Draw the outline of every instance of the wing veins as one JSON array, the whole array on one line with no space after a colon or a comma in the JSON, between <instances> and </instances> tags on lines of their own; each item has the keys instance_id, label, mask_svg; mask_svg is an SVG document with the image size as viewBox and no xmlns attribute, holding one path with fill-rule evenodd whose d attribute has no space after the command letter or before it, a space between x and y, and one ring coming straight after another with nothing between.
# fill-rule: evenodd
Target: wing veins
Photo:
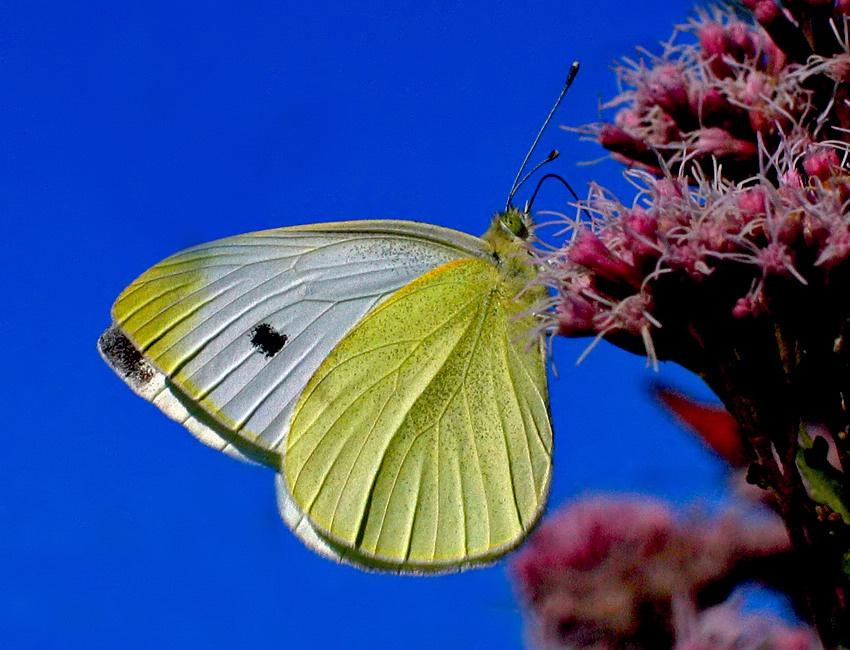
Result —
<instances>
[{"instance_id":1,"label":"wing veins","mask_svg":"<svg viewBox=\"0 0 850 650\"><path fill-rule=\"evenodd\" d=\"M487 489L483 470L478 449L478 443L474 431L474 426L469 401L469 397L465 388L462 395L463 399L464 409L467 416L471 441L471 447L475 455L476 465L479 471L479 475L481 483L481 490L484 495L483 505L486 512L487 533L488 547L492 544L491 525L491 518L489 506L487 499ZM466 508L464 508L464 528L466 532Z\"/></svg>"},{"instance_id":2,"label":"wing veins","mask_svg":"<svg viewBox=\"0 0 850 650\"><path fill-rule=\"evenodd\" d=\"M254 255L255 253L238 249L264 248L275 249L285 247L289 247L293 252L281 255L267 257L245 264L264 263L298 258L322 251L332 246L356 241L362 238L352 237L322 244L317 246L308 246L304 244L288 243L284 241L291 238L284 235L277 236L263 236L268 239L283 240L284 244L279 241L270 242L241 240L237 242L215 244L211 243L199 245L176 255L159 263L156 267L167 267L209 259L235 257L240 254L247 255ZM218 250L227 251L221 253L213 252ZM202 252L211 254L198 255ZM237 235L233 238L245 237Z\"/></svg>"},{"instance_id":3,"label":"wing veins","mask_svg":"<svg viewBox=\"0 0 850 650\"><path fill-rule=\"evenodd\" d=\"M465 383L472 361L478 351L478 346L480 342L484 324L493 302L493 295L490 291L484 299L482 314L472 346L471 351L466 361L466 365L463 371L461 381L458 382L458 386L449 397L444 407L437 420L437 453L439 456L440 439L440 426L446 413L460 392ZM439 495L438 493L437 506L437 528L439 532ZM435 535L434 548L434 552L432 557L436 555L436 546L437 540ZM438 478L439 480L439 464L437 467ZM464 529L464 538L466 541L466 533ZM463 492L462 479L460 483Z\"/></svg>"},{"instance_id":4,"label":"wing veins","mask_svg":"<svg viewBox=\"0 0 850 650\"><path fill-rule=\"evenodd\" d=\"M469 555L468 534L466 520L466 497L461 469L460 457L459 456L456 444L454 453L455 468L460 489L462 521L462 525L461 529L463 540L464 555Z\"/></svg>"},{"instance_id":5,"label":"wing veins","mask_svg":"<svg viewBox=\"0 0 850 650\"><path fill-rule=\"evenodd\" d=\"M158 263L152 270L161 271L163 267L174 267L182 265L194 265L190 268L177 270L166 273L158 273L155 277L144 278L144 275L133 282L126 295L130 295L140 289L152 284L184 275L195 275L206 270L213 269L232 268L229 272L222 275L214 281L225 278L233 273L252 265L268 263L288 258L276 258L242 262L234 259L234 255L222 255L218 257L228 257L234 261L224 264L207 264L199 265L200 261L208 258L189 258L185 260L178 260L170 263L166 261Z\"/></svg>"},{"instance_id":6,"label":"wing veins","mask_svg":"<svg viewBox=\"0 0 850 650\"><path fill-rule=\"evenodd\" d=\"M408 528L409 532L404 557L404 561L408 561L412 547L413 534L415 529L420 510L420 506L422 494L422 484L425 471L425 465L427 461L427 456L421 461L419 475L418 485L416 491L416 502L413 508L413 516L410 524ZM414 447L411 444L411 449Z\"/></svg>"},{"instance_id":7,"label":"wing veins","mask_svg":"<svg viewBox=\"0 0 850 650\"><path fill-rule=\"evenodd\" d=\"M304 271L296 269L297 263L291 267L279 270L258 284L247 286L246 290L235 296L207 318L205 322L235 302L243 298L249 293L257 290L266 284L277 281L282 274L293 273L299 280L279 291L275 292L245 309L216 331L193 353L186 360L190 360L212 340L217 337L237 320L254 308L258 308L270 299L285 295L302 287L308 282L303 279ZM209 288L209 284L189 293L162 309L145 323L149 323L177 305L193 297ZM238 265L231 271L214 280L215 283L220 283L231 275L253 264L266 264L288 258L272 258ZM296 302L313 302L330 303L331 306L382 294L368 294L349 298L329 300L304 299L290 303L287 307ZM135 309L118 324L122 324L151 302L173 291L189 286L191 282L159 294ZM324 282L344 278L350 278L368 275L371 271L364 271L352 274L341 274L337 276L323 278ZM216 294L211 300L201 304L205 306L231 289L244 283L240 280ZM189 334L188 332L169 345L161 354L165 353L183 340ZM172 329L168 328L150 344L151 345ZM197 273L196 270L176 273L174 275ZM142 286L138 286L126 294L128 296ZM152 278L151 283L162 278ZM346 265L339 265L341 271ZM331 266L314 268L335 268ZM171 325L176 326L182 319ZM175 374L180 370L175 368Z\"/></svg>"},{"instance_id":8,"label":"wing veins","mask_svg":"<svg viewBox=\"0 0 850 650\"><path fill-rule=\"evenodd\" d=\"M546 403L546 397L537 384L524 363L520 363L524 373L528 379L530 384L534 387L535 392L537 396L542 402ZM514 345L510 344L509 347L514 354L517 354L517 352ZM535 352L539 354L539 349ZM539 348L539 342L537 346Z\"/></svg>"},{"instance_id":9,"label":"wing veins","mask_svg":"<svg viewBox=\"0 0 850 650\"><path fill-rule=\"evenodd\" d=\"M514 462L506 429L505 412L499 400L495 400L499 414L498 423L501 430L504 443L510 480L513 501L517 517L517 521L521 529L525 529L524 523L517 494L516 476L514 470ZM489 381L494 382L491 376ZM535 494L537 490L532 490Z\"/></svg>"},{"instance_id":10,"label":"wing veins","mask_svg":"<svg viewBox=\"0 0 850 650\"><path fill-rule=\"evenodd\" d=\"M436 332L441 329L443 325L457 318L463 313L459 309L453 316L442 323L441 325L434 328L414 346L414 348L391 369L365 388L358 397L362 396L384 380L394 374L399 372L401 368L418 349L424 344L425 340L431 337ZM345 363L362 355L368 354L373 350L366 350L344 360L331 368L327 372L311 391L311 395L321 384L321 383L330 377L331 372L339 368ZM293 490L294 490L301 472L330 432L330 428L328 428L317 442L304 462L293 484ZM356 400L345 408L339 417L341 418L355 406ZM381 349L395 345L399 345L399 342L392 342L373 349ZM461 335L446 356L450 356L463 336ZM397 427L390 437L390 442L398 431ZM426 385L425 390L429 386L433 380L433 376ZM311 429L315 425L311 425L305 433ZM465 310L469 303L461 308ZM410 342L417 340L411 339ZM423 432L429 428L428 426ZM414 435L418 437L418 433Z\"/></svg>"},{"instance_id":11,"label":"wing veins","mask_svg":"<svg viewBox=\"0 0 850 650\"><path fill-rule=\"evenodd\" d=\"M523 408L518 397L519 394L518 387L511 372L511 365L509 355L510 342L508 338L507 328L505 331L504 348L502 356L505 362L505 370L504 374L507 381L513 390L507 391L511 396L522 421L523 434L525 455L528 461L528 466L531 473L531 493L537 496L537 480L534 474L534 462L531 456L531 442L528 436L528 427L523 416ZM514 501L517 506L517 513L519 516L520 527L525 528L525 523L519 510L519 501L516 496L516 484L512 469L511 472L511 483L514 487ZM502 426L502 431L505 438L505 445L508 445L507 431ZM511 447L507 447L509 452ZM521 359L518 363L522 364Z\"/></svg>"},{"instance_id":12,"label":"wing veins","mask_svg":"<svg viewBox=\"0 0 850 650\"><path fill-rule=\"evenodd\" d=\"M256 403L250 408L248 412L237 424L234 431L241 432L250 420L257 412L277 390L280 386L288 380L293 369L316 348L317 344L325 338L319 338L298 361L293 364L291 369L276 381ZM228 404L245 390L247 389L256 376L255 374L238 393L224 403ZM287 405L299 397L300 393L295 395L287 403ZM254 434L258 437L262 434Z\"/></svg>"},{"instance_id":13,"label":"wing veins","mask_svg":"<svg viewBox=\"0 0 850 650\"><path fill-rule=\"evenodd\" d=\"M505 364L505 373L507 381L513 390L507 392L511 395L523 422L525 445L525 450L531 474L532 486L532 493L537 495L537 483L535 475L534 463L531 454L531 444L528 429L525 420L522 416L524 410L518 397L520 393L516 382L511 371L510 354L510 343L506 331L504 343L503 357ZM522 359L517 361L522 365Z\"/></svg>"},{"instance_id":14,"label":"wing veins","mask_svg":"<svg viewBox=\"0 0 850 650\"><path fill-rule=\"evenodd\" d=\"M193 350L188 353L185 358L175 366L174 372L174 376L182 370L185 365L193 359L215 339L221 335L237 321L246 315L251 311L260 307L267 301L271 299L285 294L289 289L285 289L269 296L258 302L251 304L237 313L222 325L216 329L203 341ZM203 321L205 323L238 300L264 284L271 281L276 278L269 278L262 283L253 287L235 297L212 314ZM238 339L238 337L209 357L204 366L210 363ZM185 335L171 345L175 345L184 339ZM196 371L186 377L187 380L194 375ZM318 316L320 317L327 313L327 309ZM299 335L295 335L292 340L294 340ZM292 305L286 305L287 308ZM328 307L329 310L333 305Z\"/></svg>"},{"instance_id":15,"label":"wing veins","mask_svg":"<svg viewBox=\"0 0 850 650\"><path fill-rule=\"evenodd\" d=\"M211 297L210 299L200 303L187 312L171 322L169 322L167 327L154 338L142 347L140 352L144 353L180 324L214 301L222 295L237 285L235 284L227 287L217 294ZM183 335L176 341L168 345L160 354L161 355L169 350L179 341L186 337ZM166 310L162 310L144 324L148 325ZM172 304L174 305L179 304L180 300Z\"/></svg>"},{"instance_id":16,"label":"wing veins","mask_svg":"<svg viewBox=\"0 0 850 650\"><path fill-rule=\"evenodd\" d=\"M433 426L415 434L413 442L415 444L427 429L433 428L435 432L437 454L439 454L441 424L445 415L464 384L469 368L476 353L485 321L492 302L492 294L488 294L487 305L481 310L483 314L478 324L475 339L472 343L472 349L470 353L457 388L453 390ZM411 522L405 559L408 559L411 548L413 533L421 499L421 487L424 474L424 461L421 470L413 521ZM436 523L437 531L439 530L439 488L437 498L437 519ZM436 534L433 547L432 558L436 555ZM466 337L462 335L458 339L458 344ZM452 352L456 349L457 344L452 348ZM438 478L439 480L439 468L437 468Z\"/></svg>"},{"instance_id":17,"label":"wing veins","mask_svg":"<svg viewBox=\"0 0 850 650\"><path fill-rule=\"evenodd\" d=\"M418 432L412 435L413 441L412 445L426 432L433 428L437 427L455 396L460 388L457 388L449 399L441 414L432 425L427 426ZM399 470L393 481L393 484L390 490L390 494L387 500L387 505L382 515L380 527L382 531L391 499L397 484L398 474L399 476L407 458L407 454L399 466ZM447 358L451 355L460 343L466 337L461 334L446 357ZM472 353L470 353L466 368L463 374L465 376L472 358L475 353L475 345L473 345ZM483 325L484 318L482 318L477 331L476 340L479 340ZM420 391L420 396L424 393L434 380L433 376L421 393ZM459 381L458 386L463 386L464 381ZM485 308L484 313L486 317L487 310ZM475 298L469 302L474 302ZM380 543L380 534L378 541Z\"/></svg>"},{"instance_id":18,"label":"wing veins","mask_svg":"<svg viewBox=\"0 0 850 650\"><path fill-rule=\"evenodd\" d=\"M441 428L442 418L439 418L435 432L436 441L435 448L435 465L437 493L436 496L436 510L435 525L434 542L431 553L431 560L436 556L436 549L440 526L440 480L439 462L441 442ZM423 483L420 477L420 486ZM417 509L419 501L417 496ZM422 472L424 476L424 467Z\"/></svg>"},{"instance_id":19,"label":"wing veins","mask_svg":"<svg viewBox=\"0 0 850 650\"><path fill-rule=\"evenodd\" d=\"M288 373L278 380L262 398L259 403L252 407L247 415L243 416L239 421L235 421L235 426L222 422L213 412L222 413L228 404L245 390L256 377L256 374L248 380L240 390L219 407L212 404L207 404L209 408L204 410L234 433L241 434L248 422L270 395L289 377ZM253 350L239 361L226 370L221 377L215 380L213 385L201 393L198 399L205 400L213 390L222 384L230 375L251 358ZM315 342L292 367L308 356L317 347ZM262 438L262 432L249 434L254 443ZM290 342L297 340L306 330L302 330L299 334L295 335ZM285 432L276 439L275 443L270 445L270 449L287 433ZM223 349L210 358L207 363L224 351ZM297 395L288 401L287 405L299 396ZM320 315L320 317L326 314L327 310ZM192 356L197 355L200 349Z\"/></svg>"},{"instance_id":20,"label":"wing veins","mask_svg":"<svg viewBox=\"0 0 850 650\"><path fill-rule=\"evenodd\" d=\"M397 367L392 369L380 376L373 382L367 385L363 391L349 404L345 407L340 415L334 422L334 424L347 414L357 405L358 399L370 391L376 386L397 372L401 364ZM292 484L292 491L294 492L296 488L302 472L322 444L330 433L331 428L329 426L322 434L318 441L315 443L307 457L302 463ZM315 423L310 425L301 438L292 442L293 445L303 438L315 425ZM313 497L314 501L317 495Z\"/></svg>"},{"instance_id":21,"label":"wing veins","mask_svg":"<svg viewBox=\"0 0 850 650\"><path fill-rule=\"evenodd\" d=\"M237 320L243 316L251 309L249 308L238 315L215 332L207 339L183 358L175 367L172 373L166 373L157 368L165 376L171 381L177 385L179 385L177 376L186 365L199 354L200 354L209 343ZM221 376L214 380L213 385L204 389L199 395L203 395L197 399L206 400L209 394L219 386L237 369L244 364L246 360L250 359L251 354L248 354L235 364L230 365ZM220 407L207 403L203 410L225 427L231 430L235 433L240 433L250 416L244 419L244 422L235 428L228 423L223 422L214 412L221 413L235 396L224 402ZM203 366L206 366L227 349L232 342L211 356ZM202 369L198 368L195 372L179 381L184 382L188 380ZM253 434L254 441L259 440L262 434ZM303 331L291 338L292 342L305 332ZM239 390L240 393L253 379L246 381L246 386ZM234 298L234 301L239 299L243 294ZM320 317L326 314L327 310L318 316ZM309 348L308 353L313 349L315 348ZM170 349L173 346L169 346L166 350Z\"/></svg>"},{"instance_id":22,"label":"wing veins","mask_svg":"<svg viewBox=\"0 0 850 650\"><path fill-rule=\"evenodd\" d=\"M375 419L363 444L358 451L356 456L346 476L346 478L340 490L331 518L331 528L333 525L341 498L347 487L354 469L362 454L363 450L367 445L374 432L378 422L385 411L395 392L398 388L398 374L395 375L394 388L390 393L382 406L378 415ZM368 494L373 493L379 474L379 470L373 476ZM367 513L362 513L358 525L358 530L365 528L364 521L365 523ZM331 467L331 471L341 457L341 453L335 459ZM325 476L319 490L324 486Z\"/></svg>"},{"instance_id":23,"label":"wing veins","mask_svg":"<svg viewBox=\"0 0 850 650\"><path fill-rule=\"evenodd\" d=\"M368 349L341 360L335 365L328 368L324 376L312 388L309 394L315 392L330 376L334 372L347 363L375 351L396 345L406 344L416 342L416 344L406 356L400 360L392 372L398 371L403 364L417 351L423 346L425 341L431 338L434 334L446 325L459 318L474 300L474 298L458 308L454 314L449 318L435 326L419 339L402 339ZM365 315L354 327L360 327L370 319L376 312L372 310Z\"/></svg>"},{"instance_id":24,"label":"wing veins","mask_svg":"<svg viewBox=\"0 0 850 650\"><path fill-rule=\"evenodd\" d=\"M431 338L438 330L442 329L444 325L460 317L470 304L475 301L472 299L456 311L454 315L439 325L431 329L425 336L420 339L407 355L400 359L396 366L365 389L361 395L366 393L379 383L394 373L397 373L400 369L410 358L413 354L423 346L426 340ZM313 388L310 393L311 394L317 390L325 380L329 380L331 373L350 361L365 355L369 354L373 351L382 349L386 347L390 347L404 343L416 341L418 339L409 339L411 340L396 341L364 351L340 361L338 364L329 368L326 373ZM308 459L308 460L329 433L330 429L328 428L316 444ZM446 356L446 358L453 353L457 345L463 337L461 334ZM438 370L425 387L422 392L428 388L433 380L439 372ZM341 416L348 412L355 402L352 402L349 406L344 409ZM358 325L358 326L368 318L368 314ZM441 369L444 364L444 362L440 364ZM393 435L398 432L396 430Z\"/></svg>"},{"instance_id":25,"label":"wing veins","mask_svg":"<svg viewBox=\"0 0 850 650\"><path fill-rule=\"evenodd\" d=\"M534 386L535 394L541 403L545 406L547 402L543 394L540 390L524 363L520 358L519 364L528 380L528 383ZM544 450L545 450L551 455L552 452L551 445L546 443L543 439L539 427L535 427L535 431L538 439ZM514 356L518 354L516 350L510 347L509 350ZM536 419L532 416L532 420L536 421ZM548 418L548 409L547 411L547 420Z\"/></svg>"},{"instance_id":26,"label":"wing veins","mask_svg":"<svg viewBox=\"0 0 850 650\"><path fill-rule=\"evenodd\" d=\"M123 328L124 324L137 313L156 300L176 291L180 291L182 289L191 285L191 281L175 287L172 287L165 291L154 296L137 306L120 320L116 323ZM122 299L119 296L119 301Z\"/></svg>"},{"instance_id":27,"label":"wing veins","mask_svg":"<svg viewBox=\"0 0 850 650\"><path fill-rule=\"evenodd\" d=\"M272 446L275 447L282 442L283 438L288 435L289 425L283 428L281 435L276 438ZM301 357L295 365L302 362L315 348L318 344L318 340L319 341L324 339L316 339L312 347L308 349L306 353ZM301 397L301 393L303 393L304 388L302 387L301 391L296 395L289 401L297 401Z\"/></svg>"},{"instance_id":28,"label":"wing veins","mask_svg":"<svg viewBox=\"0 0 850 650\"><path fill-rule=\"evenodd\" d=\"M432 424L427 426L415 435L411 437L408 447L403 456L398 471L393 479L393 483L390 489L390 492L386 502L386 506L381 516L381 521L379 527L378 538L375 545L376 549L380 546L383 537L384 525L386 518L386 514L389 509L397 482L402 470L408 459L409 455L420 436L436 426L436 424ZM413 521L410 528L410 535L412 536ZM417 504L418 502L418 491L417 493ZM414 511L414 519L415 517L415 509Z\"/></svg>"},{"instance_id":29,"label":"wing veins","mask_svg":"<svg viewBox=\"0 0 850 650\"><path fill-rule=\"evenodd\" d=\"M242 268L241 266L236 266L235 268L212 281L197 288L182 296L176 301L157 312L151 320L155 319L171 308L187 299L195 296L199 293L208 290L211 285L224 281ZM182 275L197 276L202 272L202 268L182 271L162 277L152 278L148 281L141 283L134 282L128 289L123 299L125 299L151 283L161 281L163 277L176 277ZM132 312L125 321L155 299L171 293L174 289L169 290L144 303ZM189 286L194 283L190 280L187 284L180 285L179 289ZM242 283L237 279L237 282L229 286L224 291Z\"/></svg>"},{"instance_id":30,"label":"wing veins","mask_svg":"<svg viewBox=\"0 0 850 650\"><path fill-rule=\"evenodd\" d=\"M213 391L224 383L227 379L250 359L254 351L250 351L235 363L226 368L219 378L214 379L212 383L197 394L196 398L200 401L205 401ZM228 402L224 402L219 408L212 404L209 404L210 407L222 411Z\"/></svg>"},{"instance_id":31,"label":"wing veins","mask_svg":"<svg viewBox=\"0 0 850 650\"><path fill-rule=\"evenodd\" d=\"M238 429L241 429L247 421L265 401L288 377L290 373L287 373L274 384L266 394L262 396L256 404L249 409L249 413L241 419L244 421L239 425ZM222 405L222 409L229 404L246 390L251 382L255 380L259 373L256 373L246 382L244 386L226 401ZM296 362L291 364L293 369L315 349L315 344L307 350ZM307 332L306 328L286 341L289 346L297 341L303 335ZM328 313L332 306L330 306L318 315L313 321L314 322L323 317ZM224 348L210 358L210 361L223 352ZM250 359L252 354L255 354L253 349L244 359ZM275 359L269 361L269 365L275 364ZM326 335L315 340L322 341ZM282 357L274 357L278 359Z\"/></svg>"},{"instance_id":32,"label":"wing veins","mask_svg":"<svg viewBox=\"0 0 850 650\"><path fill-rule=\"evenodd\" d=\"M203 261L219 259L232 259L242 256L255 256L256 252L242 249L261 248L277 249L274 255L255 260L255 262L277 261L300 257L312 251L313 249L304 250L303 246L292 245L287 247L286 244L276 243L253 243L241 242L213 247L204 245L179 253L157 264L157 268L166 268L188 263L195 263ZM205 268L213 267L230 266L230 264L204 264ZM286 248L292 249L292 252L281 250ZM219 253L218 250L227 251Z\"/></svg>"}]
</instances>

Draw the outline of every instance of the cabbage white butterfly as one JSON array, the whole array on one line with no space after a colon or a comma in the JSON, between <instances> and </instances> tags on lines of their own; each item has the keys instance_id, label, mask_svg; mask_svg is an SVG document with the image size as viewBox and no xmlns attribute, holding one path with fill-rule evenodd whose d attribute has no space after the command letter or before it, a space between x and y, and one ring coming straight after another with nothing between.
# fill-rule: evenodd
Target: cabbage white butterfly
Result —
<instances>
[{"instance_id":1,"label":"cabbage white butterfly","mask_svg":"<svg viewBox=\"0 0 850 650\"><path fill-rule=\"evenodd\" d=\"M235 236L187 249L153 266L122 292L111 309L113 321L97 344L104 361L136 392L189 429L202 442L238 458L274 467L279 508L284 521L308 546L322 555L364 568L413 573L439 573L490 563L520 543L535 525L545 506L551 477L552 441L543 340L529 344L526 333L539 325L532 308L547 296L543 288L527 286L534 274L526 244L530 225L527 214L509 206L480 238L442 227L403 221L356 221L281 228ZM521 167L510 196L521 185ZM562 97L578 67L575 63Z\"/></svg>"},{"instance_id":2,"label":"cabbage white butterfly","mask_svg":"<svg viewBox=\"0 0 850 650\"><path fill-rule=\"evenodd\" d=\"M525 332L535 326L536 317L526 314L543 290L521 292L531 276L523 240L515 231L527 228L521 214L513 210L497 217L483 239L431 225L400 221L369 221L312 225L246 234L190 248L155 265L123 291L112 308L113 324L98 341L103 358L136 393L152 402L209 446L277 469L278 500L285 522L312 548L327 556L368 567L418 572L444 571L493 560L520 542L537 521L545 504L551 472L552 431L549 421L543 344L528 347Z\"/></svg>"}]
</instances>

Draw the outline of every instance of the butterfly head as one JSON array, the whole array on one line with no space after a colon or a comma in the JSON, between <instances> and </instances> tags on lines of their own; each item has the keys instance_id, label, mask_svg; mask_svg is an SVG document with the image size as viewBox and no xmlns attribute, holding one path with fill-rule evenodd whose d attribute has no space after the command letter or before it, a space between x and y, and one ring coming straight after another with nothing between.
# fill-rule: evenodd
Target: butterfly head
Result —
<instances>
[{"instance_id":1,"label":"butterfly head","mask_svg":"<svg viewBox=\"0 0 850 650\"><path fill-rule=\"evenodd\" d=\"M500 229L511 235L524 241L529 241L531 221L528 211L523 211L511 206L497 217Z\"/></svg>"},{"instance_id":2,"label":"butterfly head","mask_svg":"<svg viewBox=\"0 0 850 650\"><path fill-rule=\"evenodd\" d=\"M517 249L521 247L531 239L531 228L533 224L529 212L510 206L503 212L495 214L489 228L482 237L496 250L506 247Z\"/></svg>"},{"instance_id":3,"label":"butterfly head","mask_svg":"<svg viewBox=\"0 0 850 650\"><path fill-rule=\"evenodd\" d=\"M488 230L482 237L488 243L494 263L501 269L504 279L519 283L516 287L520 288L534 276L533 264L529 264L531 256L530 240L532 239L532 222L528 213L510 206L506 211L495 215Z\"/></svg>"}]
</instances>

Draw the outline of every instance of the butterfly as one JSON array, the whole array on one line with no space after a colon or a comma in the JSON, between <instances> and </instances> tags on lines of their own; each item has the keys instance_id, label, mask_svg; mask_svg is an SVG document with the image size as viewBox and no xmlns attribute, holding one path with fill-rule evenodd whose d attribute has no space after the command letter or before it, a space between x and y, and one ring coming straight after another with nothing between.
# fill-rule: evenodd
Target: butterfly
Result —
<instances>
[{"instance_id":1,"label":"butterfly","mask_svg":"<svg viewBox=\"0 0 850 650\"><path fill-rule=\"evenodd\" d=\"M280 515L294 533L318 554L365 569L414 574L444 573L489 564L519 545L535 526L545 508L551 479L553 438L548 399L545 344L539 307L547 301L546 289L534 282L537 268L530 247L532 197L522 212L511 205L514 195L537 170L560 155L556 150L524 176L525 167L579 69L574 61L562 89L518 171L503 211L480 238L454 230L410 221L380 220L341 222L280 228L235 236L189 248L153 266L124 290L112 307L113 323L98 340L100 355L135 392L187 427L197 439L236 458L273 467Z\"/></svg>"},{"instance_id":2,"label":"butterfly","mask_svg":"<svg viewBox=\"0 0 850 650\"><path fill-rule=\"evenodd\" d=\"M280 514L297 536L319 554L364 568L409 573L440 573L490 563L520 543L537 522L546 503L552 469L552 432L548 404L544 340L528 333L541 330L534 307L546 298L545 289L528 284L535 277L528 246L530 223L526 213L512 208L497 216L481 238L437 226L393 220L358 221L289 227L240 235L189 248L153 266L125 289L112 306L113 322L97 343L104 360L136 393L188 428L199 440L232 456L274 468Z\"/></svg>"}]
</instances>

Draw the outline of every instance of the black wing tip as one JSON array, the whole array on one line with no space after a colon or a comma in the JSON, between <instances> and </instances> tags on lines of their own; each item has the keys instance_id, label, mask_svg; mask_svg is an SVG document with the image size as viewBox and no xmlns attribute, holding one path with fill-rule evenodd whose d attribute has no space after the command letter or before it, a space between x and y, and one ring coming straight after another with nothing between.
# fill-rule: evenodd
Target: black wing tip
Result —
<instances>
[{"instance_id":1,"label":"black wing tip","mask_svg":"<svg viewBox=\"0 0 850 650\"><path fill-rule=\"evenodd\" d=\"M98 350L105 362L123 379L137 390L144 388L156 375L155 369L147 362L139 351L119 327L113 324L99 337L97 345Z\"/></svg>"}]
</instances>

